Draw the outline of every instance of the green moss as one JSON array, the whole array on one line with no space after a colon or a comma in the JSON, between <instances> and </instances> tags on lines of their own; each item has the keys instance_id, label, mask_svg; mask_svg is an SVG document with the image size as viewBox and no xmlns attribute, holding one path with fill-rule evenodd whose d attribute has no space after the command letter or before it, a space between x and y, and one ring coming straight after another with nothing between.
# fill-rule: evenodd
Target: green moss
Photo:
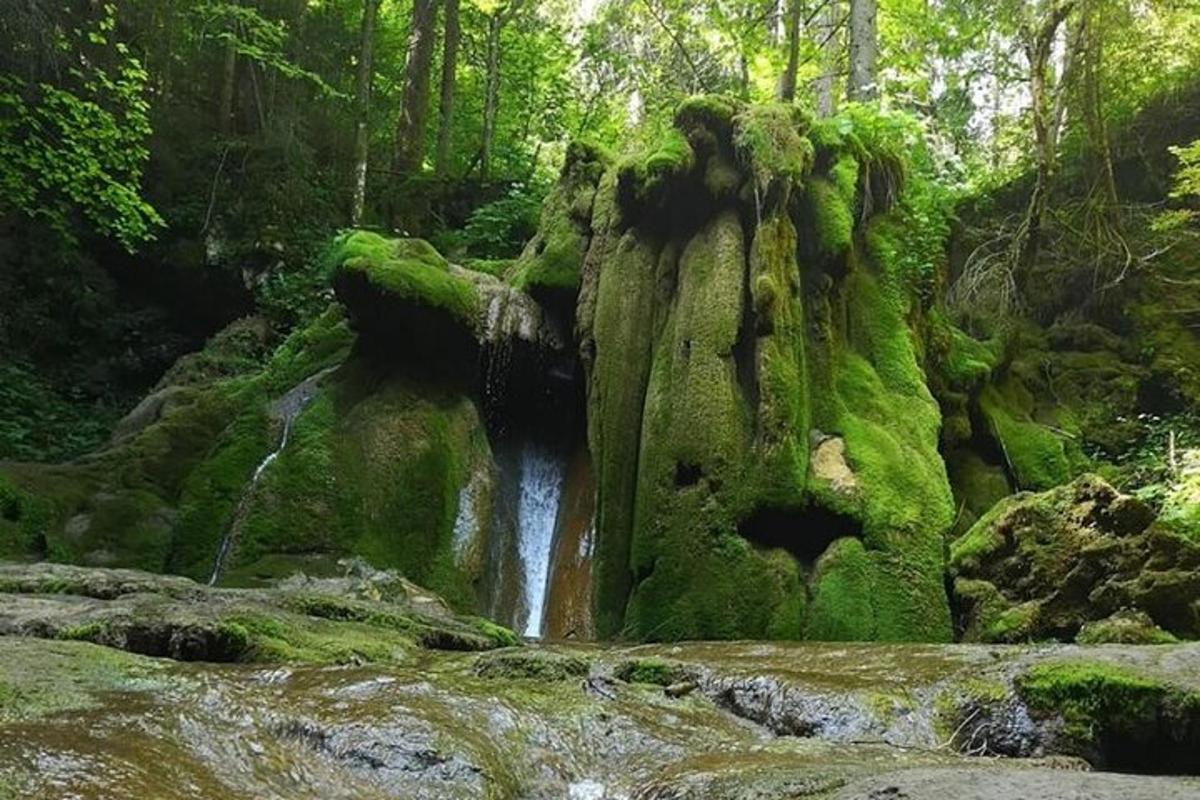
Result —
<instances>
[{"instance_id":1,"label":"green moss","mask_svg":"<svg viewBox=\"0 0 1200 800\"><path fill-rule=\"evenodd\" d=\"M983 641L1013 643L1033 640L1041 609L1041 603L1035 600L1026 602L1003 611L987 624L981 637Z\"/></svg>"},{"instance_id":2,"label":"green moss","mask_svg":"<svg viewBox=\"0 0 1200 800\"><path fill-rule=\"evenodd\" d=\"M258 395L259 401L246 406L217 442L210 455L188 476L181 489L178 515L167 565L170 570L200 580L206 579L212 570L215 556L226 531L233 522L238 504L255 469L272 446L272 426L266 411L265 397Z\"/></svg>"},{"instance_id":3,"label":"green moss","mask_svg":"<svg viewBox=\"0 0 1200 800\"><path fill-rule=\"evenodd\" d=\"M171 366L159 381L157 386L194 386L208 384L225 378L248 375L261 369L275 339L275 335L265 318L251 316L234 321L209 339L201 351L184 356Z\"/></svg>"},{"instance_id":4,"label":"green moss","mask_svg":"<svg viewBox=\"0 0 1200 800\"><path fill-rule=\"evenodd\" d=\"M565 162L558 181L543 203L537 235L528 244L513 267L511 281L515 287L533 292L573 292L579 288L581 270L586 248L590 240L592 209L599 181L612 160L607 151L593 144L575 141L568 146Z\"/></svg>"},{"instance_id":5,"label":"green moss","mask_svg":"<svg viewBox=\"0 0 1200 800\"><path fill-rule=\"evenodd\" d=\"M949 321L942 312L933 309L928 316L928 338L930 360L945 386L951 389L967 391L975 389L987 378L996 367L1002 354L1002 341L998 336L986 341L980 341L970 336Z\"/></svg>"},{"instance_id":6,"label":"green moss","mask_svg":"<svg viewBox=\"0 0 1200 800\"><path fill-rule=\"evenodd\" d=\"M854 227L853 208L833 184L823 178L813 177L807 182L805 195L807 212L814 230L817 250L826 257L833 258L843 255L851 245Z\"/></svg>"},{"instance_id":7,"label":"green moss","mask_svg":"<svg viewBox=\"0 0 1200 800\"><path fill-rule=\"evenodd\" d=\"M623 196L640 202L645 201L662 191L670 180L684 175L692 170L695 165L695 155L686 137L678 129L671 129L656 141L652 149L628 157L622 161L618 168L619 182Z\"/></svg>"},{"instance_id":8,"label":"green moss","mask_svg":"<svg viewBox=\"0 0 1200 800\"><path fill-rule=\"evenodd\" d=\"M680 258L676 300L666 314L649 375L642 420L631 563L639 578L626 612L627 631L634 637L659 639L752 637L769 635L797 637L800 628L797 595L802 594L796 566L789 556L763 553L737 534L737 524L747 502L744 478L750 442L750 410L740 389L731 353L739 334L745 250L739 221L732 212L717 216L687 244ZM678 475L694 474L681 485ZM788 619L783 607L797 614Z\"/></svg>"},{"instance_id":9,"label":"green moss","mask_svg":"<svg viewBox=\"0 0 1200 800\"><path fill-rule=\"evenodd\" d=\"M1012 492L1002 466L986 463L974 450L956 449L946 455L947 472L953 489L957 515L953 532L956 537L967 531L998 502Z\"/></svg>"},{"instance_id":10,"label":"green moss","mask_svg":"<svg viewBox=\"0 0 1200 800\"><path fill-rule=\"evenodd\" d=\"M1083 661L1064 661L1039 664L1016 678L1015 685L1022 698L1033 708L1041 713L1061 715L1067 725L1063 731L1081 745L1095 744L1102 736L1115 732L1131 732L1148 725L1155 726L1163 713L1174 719L1185 720L1200 715L1200 693L1184 690L1139 673L1108 664Z\"/></svg>"},{"instance_id":11,"label":"green moss","mask_svg":"<svg viewBox=\"0 0 1200 800\"><path fill-rule=\"evenodd\" d=\"M617 666L614 673L617 678L628 683L633 683L653 685L665 687L683 680L687 677L687 672L681 664L652 657L653 658L635 659L623 662Z\"/></svg>"},{"instance_id":12,"label":"green moss","mask_svg":"<svg viewBox=\"0 0 1200 800\"><path fill-rule=\"evenodd\" d=\"M809 122L798 108L781 104L749 106L734 117L733 144L739 158L752 174L759 194L764 196L774 181L789 185L799 185L810 169L813 158L812 143L802 135Z\"/></svg>"},{"instance_id":13,"label":"green moss","mask_svg":"<svg viewBox=\"0 0 1200 800\"><path fill-rule=\"evenodd\" d=\"M1124 610L1102 620L1085 623L1074 640L1079 644L1132 644L1136 645L1173 644L1179 641L1176 637L1154 624L1153 620L1143 612Z\"/></svg>"},{"instance_id":14,"label":"green moss","mask_svg":"<svg viewBox=\"0 0 1200 800\"><path fill-rule=\"evenodd\" d=\"M1061 438L1047 427L1030 419L1028 392L1011 381L998 386L993 384L985 387L979 398L979 407L988 424L991 435L999 442L1014 479L1020 488L1035 490L1048 489L1066 482L1071 477L1071 468Z\"/></svg>"},{"instance_id":15,"label":"green moss","mask_svg":"<svg viewBox=\"0 0 1200 800\"><path fill-rule=\"evenodd\" d=\"M348 355L355 339L340 305L333 304L310 323L294 330L272 354L267 365L267 390L273 394L282 394L310 376L344 361Z\"/></svg>"},{"instance_id":16,"label":"green moss","mask_svg":"<svg viewBox=\"0 0 1200 800\"><path fill-rule=\"evenodd\" d=\"M519 650L502 650L479 656L474 665L474 673L480 677L491 679L527 679L550 682L571 680L586 676L590 670L590 663L581 656L556 653L551 651Z\"/></svg>"},{"instance_id":17,"label":"green moss","mask_svg":"<svg viewBox=\"0 0 1200 800\"><path fill-rule=\"evenodd\" d=\"M877 571L860 541L848 538L839 540L830 545L818 563L811 584L812 598L804 638L825 641L864 641L874 639L876 632L873 604L873 590Z\"/></svg>"},{"instance_id":18,"label":"green moss","mask_svg":"<svg viewBox=\"0 0 1200 800\"><path fill-rule=\"evenodd\" d=\"M48 501L16 486L9 477L0 472L0 558L22 559L35 555L43 544L53 515Z\"/></svg>"},{"instance_id":19,"label":"green moss","mask_svg":"<svg viewBox=\"0 0 1200 800\"><path fill-rule=\"evenodd\" d=\"M674 123L677 128L686 131L696 126L700 126L719 132L728 132L733 124L734 117L743 106L742 102L727 95L711 94L693 96L683 101L678 107L674 116Z\"/></svg>"},{"instance_id":20,"label":"green moss","mask_svg":"<svg viewBox=\"0 0 1200 800\"><path fill-rule=\"evenodd\" d=\"M106 632L107 626L104 622L98 621L67 627L59 630L55 638L63 640L99 642Z\"/></svg>"},{"instance_id":21,"label":"green moss","mask_svg":"<svg viewBox=\"0 0 1200 800\"><path fill-rule=\"evenodd\" d=\"M166 663L83 642L7 638L4 643L4 658L0 660L0 722L36 719L50 714L82 710L98 705L97 695L114 691L134 691L162 687L155 677Z\"/></svg>"},{"instance_id":22,"label":"green moss","mask_svg":"<svg viewBox=\"0 0 1200 800\"><path fill-rule=\"evenodd\" d=\"M229 562L231 570L277 555L360 555L379 568L396 568L410 579L441 594L457 608L470 608L474 593L467 578L453 561L452 531L460 489L467 479L470 454L487 443L471 401L421 381L395 377L379 382L370 364L351 361L329 380L294 423L287 447L262 476L240 522L236 547Z\"/></svg>"},{"instance_id":23,"label":"green moss","mask_svg":"<svg viewBox=\"0 0 1200 800\"><path fill-rule=\"evenodd\" d=\"M829 170L829 179L848 207L852 208L857 198L860 170L859 161L849 154L840 154L834 161Z\"/></svg>"},{"instance_id":24,"label":"green moss","mask_svg":"<svg viewBox=\"0 0 1200 800\"><path fill-rule=\"evenodd\" d=\"M996 551L1005 545L1004 539L998 532L996 522L1019 504L1029 499L1029 494L1019 494L1004 498L998 502L986 513L963 535L950 544L949 565L962 571L974 572Z\"/></svg>"},{"instance_id":25,"label":"green moss","mask_svg":"<svg viewBox=\"0 0 1200 800\"><path fill-rule=\"evenodd\" d=\"M1168 492L1162 506L1159 522L1179 535L1192 541L1200 543L1200 451L1193 450L1185 454L1183 459L1186 465L1179 478Z\"/></svg>"},{"instance_id":26,"label":"green moss","mask_svg":"<svg viewBox=\"0 0 1200 800\"><path fill-rule=\"evenodd\" d=\"M473 284L451 273L446 262L431 245L421 239L389 239L369 231L354 231L340 236L335 240L327 257L335 282L356 277L362 279L379 292L445 312L471 326L475 326L479 307L479 296Z\"/></svg>"},{"instance_id":27,"label":"green moss","mask_svg":"<svg viewBox=\"0 0 1200 800\"><path fill-rule=\"evenodd\" d=\"M593 564L594 600L593 618L598 637L610 637L621 631L630 585L630 557L641 423L653 338L655 270L660 255L655 247L635 231L623 232L616 227L615 175L611 172L602 183L596 203L598 220L614 227L597 229L598 241L593 244L605 264L599 273L594 312L591 316L591 335L596 345L587 409L589 447L596 461L597 538Z\"/></svg>"},{"instance_id":28,"label":"green moss","mask_svg":"<svg viewBox=\"0 0 1200 800\"><path fill-rule=\"evenodd\" d=\"M407 660L415 646L411 638L405 633L365 623L346 621L314 621L306 625L300 625L278 618L255 613L235 613L222 620L220 628L232 642L242 646L243 660L274 663L335 664L373 663L397 663Z\"/></svg>"}]
</instances>

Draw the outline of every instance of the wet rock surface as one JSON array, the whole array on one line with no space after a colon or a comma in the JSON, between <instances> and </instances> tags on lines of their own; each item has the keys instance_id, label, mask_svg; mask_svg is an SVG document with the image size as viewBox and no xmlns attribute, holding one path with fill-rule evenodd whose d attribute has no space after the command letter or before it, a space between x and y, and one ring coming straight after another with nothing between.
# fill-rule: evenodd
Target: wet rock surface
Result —
<instances>
[{"instance_id":1,"label":"wet rock surface","mask_svg":"<svg viewBox=\"0 0 1200 800\"><path fill-rule=\"evenodd\" d=\"M1093 772L1069 735L1081 722L1070 699L1081 685L1096 691L1087 707L1102 709L1138 686L1134 708L1156 716L1170 712L1181 736L1200 721L1200 646L1020 646L701 643L638 646L532 645L479 654L414 650L403 660L388 664L288 665L185 663L132 655L89 643L0 636L0 797L181 797L529 798L765 800L769 798L1200 798L1200 780ZM1121 764L1125 771L1161 772L1171 767L1149 760ZM1113 720L1099 715L1091 723L1103 734ZM1103 740L1088 754L1104 765ZM1046 706L1045 697L1062 695L1062 703ZM1175 771L1200 767L1182 759Z\"/></svg>"},{"instance_id":2,"label":"wet rock surface","mask_svg":"<svg viewBox=\"0 0 1200 800\"><path fill-rule=\"evenodd\" d=\"M232 662L308 661L338 663L390 662L404 660L417 649L472 651L494 648L517 641L509 631L481 620L455 616L437 596L388 571L375 571L356 562L347 562L346 577L318 579L298 575L271 589L215 589L184 578L127 570L94 569L47 563L29 565L0 562L0 635L88 641L139 654L185 661Z\"/></svg>"}]
</instances>

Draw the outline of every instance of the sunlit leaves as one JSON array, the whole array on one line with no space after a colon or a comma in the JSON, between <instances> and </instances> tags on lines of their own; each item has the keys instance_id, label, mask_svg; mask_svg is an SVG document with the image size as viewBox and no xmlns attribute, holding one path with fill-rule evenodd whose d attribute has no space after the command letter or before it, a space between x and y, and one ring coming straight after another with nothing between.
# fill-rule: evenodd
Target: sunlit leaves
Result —
<instances>
[{"instance_id":1,"label":"sunlit leaves","mask_svg":"<svg viewBox=\"0 0 1200 800\"><path fill-rule=\"evenodd\" d=\"M149 154L144 143L150 134L149 105L145 99L146 71L124 46L111 46L115 8L108 5L104 14L79 35L71 51L79 53L63 84L31 83L13 74L0 74L0 208L12 209L43 220L67 240L73 237L72 219L78 213L96 230L131 250L153 237L163 220L140 194L141 175ZM84 46L98 51L84 56Z\"/></svg>"}]
</instances>

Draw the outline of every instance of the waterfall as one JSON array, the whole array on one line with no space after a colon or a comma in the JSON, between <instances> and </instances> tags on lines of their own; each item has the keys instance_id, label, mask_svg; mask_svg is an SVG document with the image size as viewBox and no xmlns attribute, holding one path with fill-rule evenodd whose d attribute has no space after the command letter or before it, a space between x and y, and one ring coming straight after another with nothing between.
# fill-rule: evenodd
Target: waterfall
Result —
<instances>
[{"instance_id":1,"label":"waterfall","mask_svg":"<svg viewBox=\"0 0 1200 800\"><path fill-rule=\"evenodd\" d=\"M280 455L288 443L292 424L316 394L319 380L335 368L330 367L310 376L283 395L272 410L272 416L282 420L281 434L274 448L260 461L243 491L220 544L208 583L209 587L215 585L234 542L240 524L246 513L256 488L266 470Z\"/></svg>"},{"instance_id":2,"label":"waterfall","mask_svg":"<svg viewBox=\"0 0 1200 800\"><path fill-rule=\"evenodd\" d=\"M521 448L519 460L519 494L517 514L517 542L522 571L522 581L526 613L524 636L541 637L549 577L550 563L564 478L565 466L563 459L546 446L528 440Z\"/></svg>"}]
</instances>

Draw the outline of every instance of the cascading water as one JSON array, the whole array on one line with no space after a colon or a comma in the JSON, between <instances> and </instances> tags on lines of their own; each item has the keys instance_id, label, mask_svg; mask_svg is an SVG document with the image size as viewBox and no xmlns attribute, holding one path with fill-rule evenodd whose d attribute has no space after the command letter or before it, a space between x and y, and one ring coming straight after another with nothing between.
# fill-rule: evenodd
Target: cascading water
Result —
<instances>
[{"instance_id":1,"label":"cascading water","mask_svg":"<svg viewBox=\"0 0 1200 800\"><path fill-rule=\"evenodd\" d=\"M517 514L517 542L522 571L526 617L523 632L526 637L541 637L549 577L550 564L565 473L565 461L549 448L536 442L526 441L521 448L519 460L519 496Z\"/></svg>"},{"instance_id":2,"label":"cascading water","mask_svg":"<svg viewBox=\"0 0 1200 800\"><path fill-rule=\"evenodd\" d=\"M277 403L273 412L282 422L281 433L275 448L262 459L255 469L239 500L219 547L208 583L211 587L217 582L255 490L267 468L278 458L288 443L293 423L302 411L315 396L320 380L334 368L327 368L307 378L287 392Z\"/></svg>"}]
</instances>

